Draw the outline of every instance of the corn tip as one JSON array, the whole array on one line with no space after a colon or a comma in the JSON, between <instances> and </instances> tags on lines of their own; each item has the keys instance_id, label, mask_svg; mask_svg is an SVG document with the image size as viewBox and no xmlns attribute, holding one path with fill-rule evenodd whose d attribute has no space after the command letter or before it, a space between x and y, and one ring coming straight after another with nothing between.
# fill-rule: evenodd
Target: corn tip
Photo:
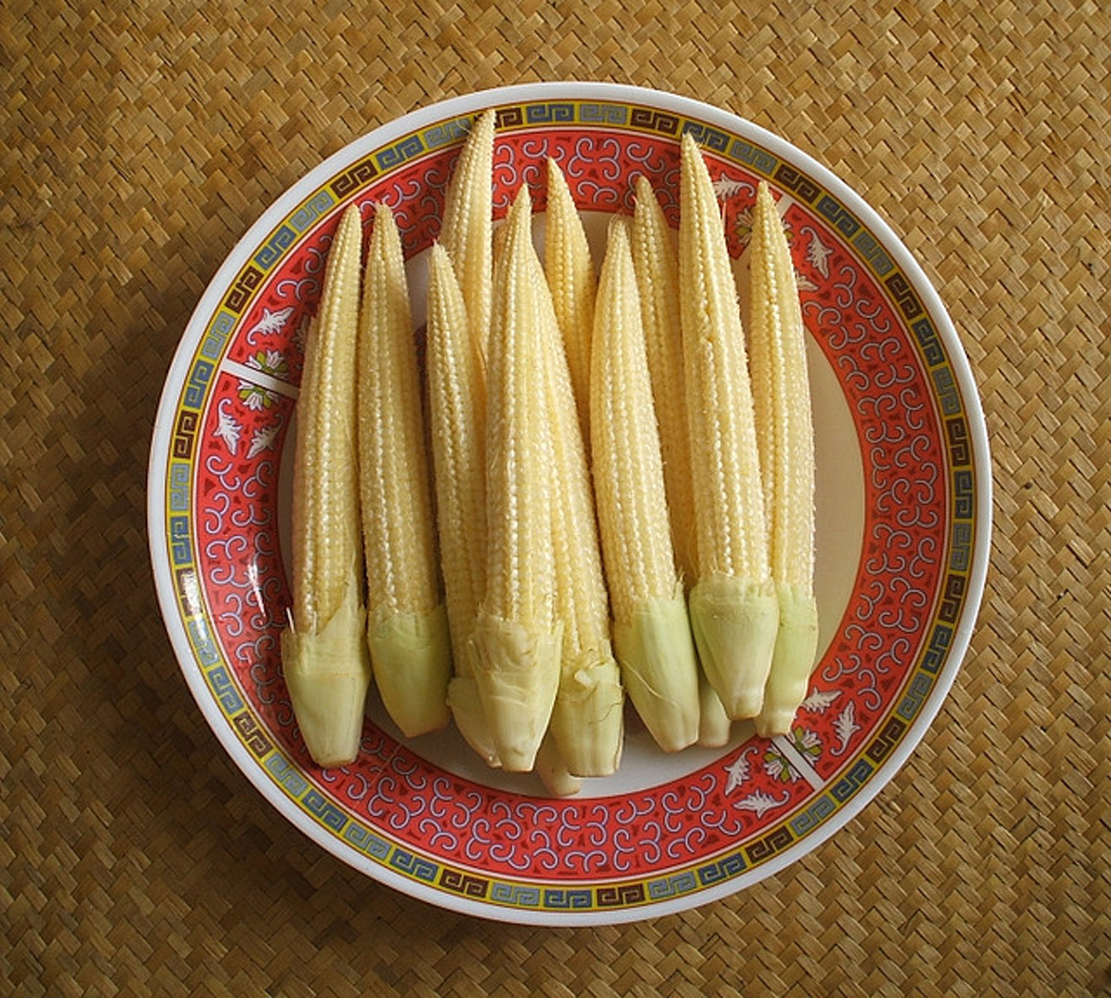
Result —
<instances>
[{"instance_id":1,"label":"corn tip","mask_svg":"<svg viewBox=\"0 0 1111 998\"><path fill-rule=\"evenodd\" d=\"M291 626L280 635L283 674L300 731L311 757L320 766L344 765L354 761L358 753L365 703L371 680L371 669L364 637L365 612L359 604L355 586L351 586L334 615L319 631L298 631Z\"/></svg>"},{"instance_id":2,"label":"corn tip","mask_svg":"<svg viewBox=\"0 0 1111 998\"><path fill-rule=\"evenodd\" d=\"M727 715L734 720L756 717L762 708L779 625L779 608L774 587L771 583L761 584L727 576L710 576L701 578L691 591L689 598L690 623L699 658L707 678L719 697Z\"/></svg>"},{"instance_id":3,"label":"corn tip","mask_svg":"<svg viewBox=\"0 0 1111 998\"><path fill-rule=\"evenodd\" d=\"M367 639L376 687L389 715L406 737L415 737L444 727L448 722L447 691L452 672L451 646L445 609L441 604L430 613L392 613L368 624Z\"/></svg>"},{"instance_id":4,"label":"corn tip","mask_svg":"<svg viewBox=\"0 0 1111 998\"><path fill-rule=\"evenodd\" d=\"M682 595L642 601L628 622L614 624L614 646L621 667L627 693L641 719L659 747L667 752L679 751L696 743L699 735L699 705L698 666L685 602Z\"/></svg>"}]
</instances>

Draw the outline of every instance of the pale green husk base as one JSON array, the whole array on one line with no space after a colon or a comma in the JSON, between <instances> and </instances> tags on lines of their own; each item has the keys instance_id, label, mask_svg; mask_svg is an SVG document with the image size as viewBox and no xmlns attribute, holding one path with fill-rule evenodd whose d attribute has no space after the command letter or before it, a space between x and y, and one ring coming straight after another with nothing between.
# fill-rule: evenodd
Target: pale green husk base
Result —
<instances>
[{"instance_id":1,"label":"pale green husk base","mask_svg":"<svg viewBox=\"0 0 1111 998\"><path fill-rule=\"evenodd\" d=\"M536 756L534 767L537 775L550 795L561 797L571 796L581 791L581 780L570 772L565 760L560 753L549 731L542 740Z\"/></svg>"},{"instance_id":2,"label":"pale green husk base","mask_svg":"<svg viewBox=\"0 0 1111 998\"><path fill-rule=\"evenodd\" d=\"M451 646L445 609L442 604L430 613L393 613L369 625L366 637L376 685L387 713L406 737L414 737L445 727L451 718L447 705L447 691L452 672Z\"/></svg>"},{"instance_id":3,"label":"pale green husk base","mask_svg":"<svg viewBox=\"0 0 1111 998\"><path fill-rule=\"evenodd\" d=\"M627 692L641 719L659 747L668 752L679 751L695 743L699 733L699 714L698 667L685 603L681 595L670 598L660 598L643 601L635 611L631 622L614 624L614 645Z\"/></svg>"},{"instance_id":4,"label":"pale green husk base","mask_svg":"<svg viewBox=\"0 0 1111 998\"><path fill-rule=\"evenodd\" d=\"M560 756L571 774L581 777L599 777L611 775L617 770L621 758L624 734L623 693L620 671L608 642L603 647L586 649L569 662L564 659L561 679L550 723L550 731Z\"/></svg>"},{"instance_id":5,"label":"pale green husk base","mask_svg":"<svg viewBox=\"0 0 1111 998\"><path fill-rule=\"evenodd\" d=\"M758 583L727 576L715 575L700 580L690 593L690 621L700 660L709 681L717 693L728 716L735 720L756 717L762 708L765 686L771 666L779 623L778 602L772 582Z\"/></svg>"},{"instance_id":6,"label":"pale green husk base","mask_svg":"<svg viewBox=\"0 0 1111 998\"><path fill-rule=\"evenodd\" d=\"M700 668L699 681L700 711L698 745L705 748L717 748L725 746L730 740L732 723L723 706L720 699Z\"/></svg>"},{"instance_id":7,"label":"pale green husk base","mask_svg":"<svg viewBox=\"0 0 1111 998\"><path fill-rule=\"evenodd\" d=\"M358 603L357 586L349 586L347 598L323 630L316 633L295 630L291 625L281 635L281 648L284 676L301 733L312 759L320 766L340 766L353 762L358 753L371 670L365 640L365 609Z\"/></svg>"},{"instance_id":8,"label":"pale green husk base","mask_svg":"<svg viewBox=\"0 0 1111 998\"><path fill-rule=\"evenodd\" d=\"M562 624L557 624L553 632L533 632L520 623L485 614L477 618L471 641L474 675L498 757L507 772L528 772L533 769L538 749L549 723L559 683Z\"/></svg>"},{"instance_id":9,"label":"pale green husk base","mask_svg":"<svg viewBox=\"0 0 1111 998\"><path fill-rule=\"evenodd\" d=\"M472 675L453 677L448 686L447 702L455 721L456 726L464 740L488 765L494 768L500 767L500 763L476 683Z\"/></svg>"},{"instance_id":10,"label":"pale green husk base","mask_svg":"<svg viewBox=\"0 0 1111 998\"><path fill-rule=\"evenodd\" d=\"M757 733L763 736L787 734L797 710L807 694L810 676L815 663L819 630L817 605L813 595L786 584L779 584L777 588L779 604L779 626L770 673L766 684L763 707L755 722Z\"/></svg>"}]
</instances>

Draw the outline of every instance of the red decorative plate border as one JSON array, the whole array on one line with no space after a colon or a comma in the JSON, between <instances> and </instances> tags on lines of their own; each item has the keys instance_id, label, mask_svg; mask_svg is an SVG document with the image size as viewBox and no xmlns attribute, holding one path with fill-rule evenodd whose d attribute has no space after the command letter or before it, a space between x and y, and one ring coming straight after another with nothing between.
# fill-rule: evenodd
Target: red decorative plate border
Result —
<instances>
[{"instance_id":1,"label":"red decorative plate border","mask_svg":"<svg viewBox=\"0 0 1111 998\"><path fill-rule=\"evenodd\" d=\"M739 118L676 96L606 84L542 84L474 94L425 109L375 131L328 160L276 203L235 248L198 305L167 377L151 450L148 504L152 559L164 618L185 677L210 724L235 761L285 816L328 850L378 880L439 905L499 919L560 924L624 921L678 910L735 892L800 857L849 821L898 769L935 716L964 655L982 591L990 533L990 475L986 434L968 364L935 290L894 235L853 192L798 150ZM684 771L559 801L431 761L420 743L405 743L385 723L367 722L360 759L351 767L321 772L304 751L281 676L278 640L288 602L280 510L284 445L295 409L304 328L318 298L323 260L340 213L350 204L391 203L419 285L419 257L435 237L450 170L473 116L490 105L499 109L494 211L502 215L519 182L531 185L538 212L544 208L543 162L549 154L560 160L580 208L605 214L632 210L632 178L645 172L675 221L679 135L691 130L710 159L733 253L742 261L755 183L766 178L779 198L799 276L811 346L833 372L853 427L861 469L862 539L851 594L830 635L793 733L770 741L741 733L727 749L701 757Z\"/></svg>"}]
</instances>

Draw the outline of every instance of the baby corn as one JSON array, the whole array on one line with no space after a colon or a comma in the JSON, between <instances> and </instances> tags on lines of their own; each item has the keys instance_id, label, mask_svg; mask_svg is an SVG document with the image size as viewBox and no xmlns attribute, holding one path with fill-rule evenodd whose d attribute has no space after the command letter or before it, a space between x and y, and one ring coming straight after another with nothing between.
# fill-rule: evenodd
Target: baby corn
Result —
<instances>
[{"instance_id":1,"label":"baby corn","mask_svg":"<svg viewBox=\"0 0 1111 998\"><path fill-rule=\"evenodd\" d=\"M342 217L330 251L320 307L307 343L300 395L295 446L292 521L292 613L281 642L284 675L300 730L313 761L322 766L342 765L355 761L371 674L364 637L366 611L362 599L362 558L355 435L356 416L355 371L362 233L359 209L351 206Z\"/></svg>"},{"instance_id":2,"label":"baby corn","mask_svg":"<svg viewBox=\"0 0 1111 998\"><path fill-rule=\"evenodd\" d=\"M366 267L358 349L358 431L360 484L368 597L367 637L375 681L387 712L406 736L414 736L442 727L450 719L445 699L452 666L446 611L440 597L432 503L422 417L420 386L400 238L390 208L377 205Z\"/></svg>"},{"instance_id":3,"label":"baby corn","mask_svg":"<svg viewBox=\"0 0 1111 998\"><path fill-rule=\"evenodd\" d=\"M441 241L452 261L469 316L471 333L477 340L484 358L489 333L492 281L492 165L496 112L490 108L476 120L455 165L446 199Z\"/></svg>"},{"instance_id":4,"label":"baby corn","mask_svg":"<svg viewBox=\"0 0 1111 998\"><path fill-rule=\"evenodd\" d=\"M560 332L562 337L584 441L589 439L589 388L592 334L597 281L586 233L563 172L553 158L549 158L544 265Z\"/></svg>"},{"instance_id":5,"label":"baby corn","mask_svg":"<svg viewBox=\"0 0 1111 998\"><path fill-rule=\"evenodd\" d=\"M487 556L486 591L471 641L475 676L498 757L506 771L531 771L551 715L559 681L562 625L555 619L552 595L554 588L550 474L552 447L546 414L538 401L544 398L543 368L537 363L537 338L542 317L535 276L539 267L531 240L531 201L526 187L522 187L509 213L506 242L495 276L487 387Z\"/></svg>"},{"instance_id":6,"label":"baby corn","mask_svg":"<svg viewBox=\"0 0 1111 998\"><path fill-rule=\"evenodd\" d=\"M750 368L769 533L770 568L779 601L779 628L762 710L755 721L759 735L786 734L797 709L806 695L817 648L818 618L814 590L814 446L804 329L794 270L780 216L766 183L760 183L753 215L753 231L749 251L751 312L750 325Z\"/></svg>"},{"instance_id":7,"label":"baby corn","mask_svg":"<svg viewBox=\"0 0 1111 998\"><path fill-rule=\"evenodd\" d=\"M639 300L626 222L613 223L600 277L592 347L590 414L595 495L604 561L614 620L614 644L626 690L650 734L664 751L678 751L697 741L699 720L698 670L681 582L676 570L668 520L661 456L645 350Z\"/></svg>"},{"instance_id":8,"label":"baby corn","mask_svg":"<svg viewBox=\"0 0 1111 998\"><path fill-rule=\"evenodd\" d=\"M467 646L485 589L485 403L485 377L477 341L472 337L465 303L449 255L440 243L431 250L427 316L427 369L437 521L446 609L454 654L455 674L448 687L448 704L463 738L492 766L498 761L474 678Z\"/></svg>"},{"instance_id":9,"label":"baby corn","mask_svg":"<svg viewBox=\"0 0 1111 998\"><path fill-rule=\"evenodd\" d=\"M759 458L743 331L722 223L706 163L689 132L682 139L679 259L685 384L698 540L699 580L690 593L690 619L701 662L728 715L735 719L757 716L761 708L778 626L778 603L770 575Z\"/></svg>"},{"instance_id":10,"label":"baby corn","mask_svg":"<svg viewBox=\"0 0 1111 998\"><path fill-rule=\"evenodd\" d=\"M563 624L561 677L549 728L560 756L571 774L582 777L607 776L617 770L623 747L623 694L619 668L613 656L610 638L609 603L604 581L590 476L567 362L543 272L537 269L536 278L542 301L543 319L540 338L553 454L551 477L556 497L552 505L552 521L556 614Z\"/></svg>"},{"instance_id":11,"label":"baby corn","mask_svg":"<svg viewBox=\"0 0 1111 998\"><path fill-rule=\"evenodd\" d=\"M677 570L687 587L698 579L697 535L684 388L678 262L671 231L647 177L639 175L635 183L636 199L631 233L632 247L643 322L647 358L658 425L671 532ZM699 686L701 707L698 743L704 747L725 745L730 737L730 720L700 665Z\"/></svg>"},{"instance_id":12,"label":"baby corn","mask_svg":"<svg viewBox=\"0 0 1111 998\"><path fill-rule=\"evenodd\" d=\"M692 585L697 578L697 536L683 377L679 276L676 249L662 209L646 177L640 174L635 183L636 198L631 237L653 398L658 424L671 531L677 568L686 585Z\"/></svg>"}]
</instances>

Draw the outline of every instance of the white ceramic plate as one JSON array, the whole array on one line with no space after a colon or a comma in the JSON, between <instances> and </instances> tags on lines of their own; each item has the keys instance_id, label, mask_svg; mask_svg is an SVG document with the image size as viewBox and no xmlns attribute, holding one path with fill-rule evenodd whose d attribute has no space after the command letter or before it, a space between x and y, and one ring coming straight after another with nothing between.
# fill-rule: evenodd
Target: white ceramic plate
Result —
<instances>
[{"instance_id":1,"label":"white ceramic plate","mask_svg":"<svg viewBox=\"0 0 1111 998\"><path fill-rule=\"evenodd\" d=\"M324 162L271 206L230 254L198 304L169 370L156 423L149 469L149 529L153 567L166 626L189 687L225 750L279 812L324 848L372 878L434 904L495 919L551 924L616 923L673 912L729 895L790 864L845 826L897 771L934 719L966 649L983 588L990 534L990 472L986 431L967 361L937 293L896 236L849 187L796 148L734 115L678 96L616 85L555 82L481 92L428 107L375 130ZM609 780L588 780L576 798L549 800L533 776L507 777L477 762L453 731L407 742L372 703L358 761L348 768L321 771L306 757L282 678L278 636L286 620L288 476L305 325L317 305L326 250L343 208L385 200L394 208L403 235L416 321L423 322L426 252L438 233L444 193L460 144L473 118L486 107L498 107L494 211L501 216L520 182L530 184L538 213L544 209L544 160L559 160L596 244L611 213L631 211L633 179L646 173L676 225L679 136L691 130L709 158L742 288L748 216L758 179L770 182L791 237L807 328L817 439L817 582L822 655L791 735L766 741L739 723L727 748L664 755L631 723L621 771Z\"/></svg>"}]
</instances>

